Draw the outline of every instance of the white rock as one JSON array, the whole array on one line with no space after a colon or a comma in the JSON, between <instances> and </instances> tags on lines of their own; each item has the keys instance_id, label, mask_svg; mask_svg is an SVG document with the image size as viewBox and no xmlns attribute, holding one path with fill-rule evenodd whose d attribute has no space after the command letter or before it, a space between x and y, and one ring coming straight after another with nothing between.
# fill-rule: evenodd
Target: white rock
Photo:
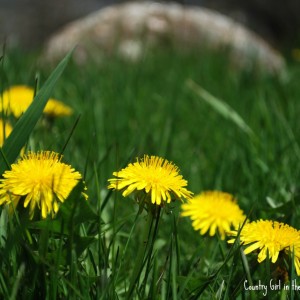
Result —
<instances>
[{"instance_id":1,"label":"white rock","mask_svg":"<svg viewBox=\"0 0 300 300\"><path fill-rule=\"evenodd\" d=\"M188 48L192 47L218 50L227 49L230 57L235 64L243 68L250 68L257 67L267 72L274 73L280 73L284 70L285 64L283 57L260 37L232 19L221 14L205 8L187 6L171 3L141 2L133 2L113 6L102 9L83 18L69 24L50 38L46 44L42 59L49 61L56 61L60 59L71 49L77 45L74 56L77 63L84 63L88 58L95 59L101 57L101 54L107 54L118 53L124 57L136 61L142 54L146 47L159 44L171 39L173 44L179 48L184 47Z\"/></svg>"}]
</instances>

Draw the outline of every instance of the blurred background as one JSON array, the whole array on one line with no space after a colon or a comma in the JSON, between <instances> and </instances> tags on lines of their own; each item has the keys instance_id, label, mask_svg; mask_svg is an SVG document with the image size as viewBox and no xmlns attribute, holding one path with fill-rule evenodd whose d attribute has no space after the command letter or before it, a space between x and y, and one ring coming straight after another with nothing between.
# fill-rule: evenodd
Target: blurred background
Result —
<instances>
[{"instance_id":1,"label":"blurred background","mask_svg":"<svg viewBox=\"0 0 300 300\"><path fill-rule=\"evenodd\" d=\"M1 43L6 40L9 44L22 46L25 49L32 49L40 47L50 35L67 23L106 6L127 1L109 0L53 0L49 1L31 0L0 0L0 33ZM245 1L233 0L182 0L176 2L186 5L195 5L210 8L223 13L237 20L262 36L275 47L281 49L288 47L299 47L300 17L300 0L277 1L269 0L249 0Z\"/></svg>"}]
</instances>

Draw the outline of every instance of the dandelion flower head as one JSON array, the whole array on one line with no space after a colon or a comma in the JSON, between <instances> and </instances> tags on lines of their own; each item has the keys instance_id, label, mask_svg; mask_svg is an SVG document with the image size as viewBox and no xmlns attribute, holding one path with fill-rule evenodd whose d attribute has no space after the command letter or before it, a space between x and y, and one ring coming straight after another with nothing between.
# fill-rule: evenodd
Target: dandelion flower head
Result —
<instances>
[{"instance_id":1,"label":"dandelion flower head","mask_svg":"<svg viewBox=\"0 0 300 300\"><path fill-rule=\"evenodd\" d=\"M51 117L59 117L68 116L72 114L72 109L68 106L57 100L50 98L52 99L49 99L45 107L44 112L46 114Z\"/></svg>"},{"instance_id":2,"label":"dandelion flower head","mask_svg":"<svg viewBox=\"0 0 300 300\"><path fill-rule=\"evenodd\" d=\"M16 163L11 165L11 170L4 171L3 179L0 179L0 205L5 204L12 204L16 207L21 199L25 208L29 205L29 214L31 219L33 218L35 209L40 208L42 218L46 218L48 214L54 215L59 210L59 203L64 201L82 177L80 173L74 170L71 166L61 162L62 156L57 153L48 151L42 151L37 153L31 152L24 156Z\"/></svg>"},{"instance_id":3,"label":"dandelion flower head","mask_svg":"<svg viewBox=\"0 0 300 300\"><path fill-rule=\"evenodd\" d=\"M191 218L193 228L197 231L199 230L201 235L205 234L209 231L209 236L214 236L218 230L222 240L224 239L226 234L232 227L237 228L242 224L245 219L245 216L243 212L239 207L234 198L231 194L219 191L205 191L189 200L181 206L182 212L182 216L187 216Z\"/></svg>"},{"instance_id":4,"label":"dandelion flower head","mask_svg":"<svg viewBox=\"0 0 300 300\"><path fill-rule=\"evenodd\" d=\"M240 232L239 239L241 244L248 245L244 252L246 255L254 251L259 251L258 258L258 262L260 263L266 259L268 254L272 263L276 262L281 251L291 256L294 250L294 263L297 274L300 275L300 232L294 228L286 224L270 220L260 220L245 224ZM232 236L238 236L238 230L231 231ZM227 242L233 244L236 238L235 237Z\"/></svg>"},{"instance_id":5,"label":"dandelion flower head","mask_svg":"<svg viewBox=\"0 0 300 300\"><path fill-rule=\"evenodd\" d=\"M125 168L117 172L112 173L116 178L109 179L110 184L109 184L108 188L123 191L122 195L125 197L136 191L143 191L150 196L151 202L152 204L160 205L164 202L170 203L172 199L176 198L179 199L183 198L186 199L191 198L192 192L186 190L187 182L179 173L178 167L168 160L155 156L151 156L145 155L141 160L137 159L136 163L131 163Z\"/></svg>"},{"instance_id":6,"label":"dandelion flower head","mask_svg":"<svg viewBox=\"0 0 300 300\"><path fill-rule=\"evenodd\" d=\"M0 99L0 106L2 112L13 114L18 119L26 110L32 102L34 97L34 90L30 87L22 85L16 85L18 86L13 86L8 89L4 91ZM72 109L61 102L55 99L50 98L47 103L44 110L44 113L53 116L66 116L72 114Z\"/></svg>"}]
</instances>

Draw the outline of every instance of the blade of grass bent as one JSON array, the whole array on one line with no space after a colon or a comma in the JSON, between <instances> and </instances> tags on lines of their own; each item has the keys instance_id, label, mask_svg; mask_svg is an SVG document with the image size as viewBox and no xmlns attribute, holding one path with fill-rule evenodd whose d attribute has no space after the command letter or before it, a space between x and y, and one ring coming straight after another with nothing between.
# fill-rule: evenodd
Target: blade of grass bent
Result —
<instances>
[{"instance_id":1,"label":"blade of grass bent","mask_svg":"<svg viewBox=\"0 0 300 300\"><path fill-rule=\"evenodd\" d=\"M1 152L2 153L1 160L5 159L9 164L13 163L19 154L21 150L24 146L30 134L33 130L36 124L41 116L46 105L48 100L51 96L54 86L63 72L71 56L73 51L70 51L50 75L44 84L38 92L30 106L28 108L16 124L13 130L10 135L6 139ZM7 163L0 163L0 175L7 169Z\"/></svg>"},{"instance_id":2,"label":"blade of grass bent","mask_svg":"<svg viewBox=\"0 0 300 300\"><path fill-rule=\"evenodd\" d=\"M240 115L231 107L226 103L220 99L217 98L200 86L193 81L189 79L188 81L187 79L186 85L196 94L213 108L214 110L227 119L232 121L234 123L244 132L251 138L255 140L257 140L257 138L255 134L252 130L246 123Z\"/></svg>"}]
</instances>

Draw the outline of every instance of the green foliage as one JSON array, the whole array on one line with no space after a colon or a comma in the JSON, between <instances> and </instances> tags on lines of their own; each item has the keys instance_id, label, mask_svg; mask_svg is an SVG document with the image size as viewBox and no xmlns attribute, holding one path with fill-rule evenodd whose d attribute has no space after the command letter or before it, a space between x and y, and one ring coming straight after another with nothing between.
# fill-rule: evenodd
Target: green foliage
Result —
<instances>
[{"instance_id":1,"label":"green foliage","mask_svg":"<svg viewBox=\"0 0 300 300\"><path fill-rule=\"evenodd\" d=\"M69 60L72 53L70 52L60 63L50 76L43 86L37 93L32 104L28 108L24 114L15 125L14 129L5 141L2 148L1 153L5 162L2 161L0 169L1 174L10 166L6 166L7 163L10 164L14 162L18 156L27 141L37 122L41 116L43 112L45 106L52 93L55 84L61 75L67 64Z\"/></svg>"},{"instance_id":2,"label":"green foliage","mask_svg":"<svg viewBox=\"0 0 300 300\"><path fill-rule=\"evenodd\" d=\"M258 265L256 253L245 257L238 244L232 246L216 237L202 236L192 230L190 219L180 217L180 203L175 202L163 208L155 216L139 210L138 204L129 197L124 199L119 192L107 191L107 180L116 171L143 154L163 156L178 165L192 192L217 189L229 192L237 196L239 203L251 220L266 218L282 221L299 229L300 124L298 120L300 91L298 82L300 65L288 65L289 80L284 82L272 77L252 71L244 72L233 69L222 55L206 53L178 53L172 50L161 52L145 54L144 60L135 64L112 58L97 65L92 63L79 67L66 57L48 77L49 69L35 66L36 58L17 53L8 53L2 58L1 87L22 83L34 82L34 74L38 72L41 86L32 104L15 126L13 132L2 147L1 166L2 173L13 163L24 144L31 150L51 150L65 154L63 159L83 174L89 199L83 197L83 183L79 184L63 204L55 218L28 220L28 213L18 210L11 214L4 207L0 207L0 298L9 299L260 299L263 291L249 292L244 289L244 282L271 281L277 268L269 261ZM73 116L49 121L42 116L42 111L50 95L63 101L75 109ZM299 291L268 291L269 299L284 297L291 299L299 297ZM296 276L290 260L284 260L291 279Z\"/></svg>"}]
</instances>

